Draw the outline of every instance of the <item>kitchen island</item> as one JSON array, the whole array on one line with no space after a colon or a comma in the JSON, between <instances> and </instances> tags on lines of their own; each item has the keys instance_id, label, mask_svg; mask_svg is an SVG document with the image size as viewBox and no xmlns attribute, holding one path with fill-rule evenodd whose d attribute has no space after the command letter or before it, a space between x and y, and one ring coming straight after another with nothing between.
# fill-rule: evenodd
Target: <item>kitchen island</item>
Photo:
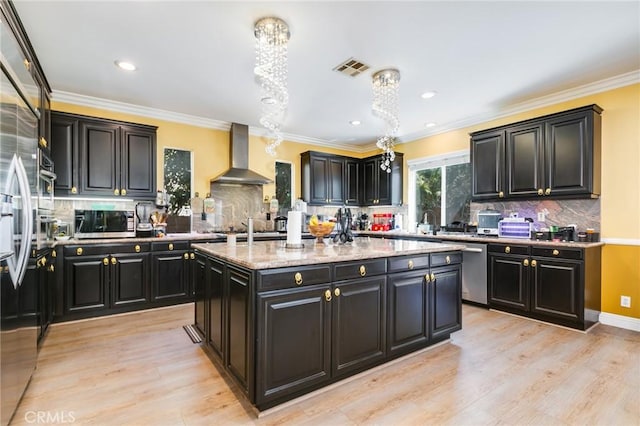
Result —
<instances>
[{"instance_id":1,"label":"kitchen island","mask_svg":"<svg viewBox=\"0 0 640 426\"><path fill-rule=\"evenodd\" d=\"M192 244L196 254L194 282L196 296L195 327L203 338L203 346L213 360L233 378L250 402L259 410L263 410L409 353L448 339L451 333L461 328L461 251L464 245L361 237L346 245L305 242L303 249L287 249L283 241L257 242L250 244Z\"/></svg>"}]
</instances>

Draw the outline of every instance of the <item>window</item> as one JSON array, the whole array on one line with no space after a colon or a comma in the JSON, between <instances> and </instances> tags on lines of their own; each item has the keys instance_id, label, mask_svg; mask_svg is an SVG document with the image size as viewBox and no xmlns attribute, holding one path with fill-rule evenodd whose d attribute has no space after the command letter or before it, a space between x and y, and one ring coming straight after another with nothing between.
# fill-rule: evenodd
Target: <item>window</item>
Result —
<instances>
[{"instance_id":1,"label":"window","mask_svg":"<svg viewBox=\"0 0 640 426\"><path fill-rule=\"evenodd\" d=\"M287 162L275 161L275 175L276 197L279 203L279 208L280 212L285 212L291 210L292 204L293 183L292 168L292 164Z\"/></svg>"},{"instance_id":2,"label":"window","mask_svg":"<svg viewBox=\"0 0 640 426\"><path fill-rule=\"evenodd\" d=\"M409 223L421 223L426 222L442 226L456 222L470 222L471 182L471 169L468 150L440 156L409 161Z\"/></svg>"},{"instance_id":3,"label":"window","mask_svg":"<svg viewBox=\"0 0 640 426\"><path fill-rule=\"evenodd\" d=\"M182 207L190 205L192 182L192 152L178 149L164 148L164 187L169 197L169 214L176 215Z\"/></svg>"}]
</instances>

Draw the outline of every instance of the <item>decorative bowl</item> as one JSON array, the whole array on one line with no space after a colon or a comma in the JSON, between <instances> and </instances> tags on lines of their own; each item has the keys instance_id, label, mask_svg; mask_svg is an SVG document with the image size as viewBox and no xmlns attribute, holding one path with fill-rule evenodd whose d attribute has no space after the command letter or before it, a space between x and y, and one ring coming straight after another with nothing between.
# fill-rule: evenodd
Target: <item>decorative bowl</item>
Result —
<instances>
[{"instance_id":1,"label":"decorative bowl","mask_svg":"<svg viewBox=\"0 0 640 426\"><path fill-rule=\"evenodd\" d=\"M317 238L317 243L323 243L323 238L329 235L333 230L335 226L335 222L323 222L316 225L311 225L310 223L308 228L310 233Z\"/></svg>"}]
</instances>

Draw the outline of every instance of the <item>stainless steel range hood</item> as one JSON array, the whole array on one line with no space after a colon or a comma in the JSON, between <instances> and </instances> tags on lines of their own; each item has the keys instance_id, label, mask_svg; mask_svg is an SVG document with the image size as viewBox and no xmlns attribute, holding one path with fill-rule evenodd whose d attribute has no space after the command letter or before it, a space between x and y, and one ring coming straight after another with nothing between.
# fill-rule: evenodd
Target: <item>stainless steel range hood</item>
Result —
<instances>
[{"instance_id":1,"label":"stainless steel range hood","mask_svg":"<svg viewBox=\"0 0 640 426\"><path fill-rule=\"evenodd\" d=\"M248 169L248 151L249 137L248 126L243 124L232 123L230 131L230 140L231 144L230 151L230 158L231 168L219 176L211 180L211 183L222 183L251 184L260 185L272 183L272 180Z\"/></svg>"}]
</instances>

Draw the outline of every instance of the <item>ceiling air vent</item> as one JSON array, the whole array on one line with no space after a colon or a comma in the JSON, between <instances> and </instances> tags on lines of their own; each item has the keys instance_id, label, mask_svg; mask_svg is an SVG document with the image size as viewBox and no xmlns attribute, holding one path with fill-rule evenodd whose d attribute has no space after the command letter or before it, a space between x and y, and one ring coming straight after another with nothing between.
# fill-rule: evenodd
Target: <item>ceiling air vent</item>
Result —
<instances>
[{"instance_id":1,"label":"ceiling air vent","mask_svg":"<svg viewBox=\"0 0 640 426\"><path fill-rule=\"evenodd\" d=\"M338 65L333 70L343 74L351 77L355 77L360 74L369 69L369 66L353 58L349 58L349 59Z\"/></svg>"}]
</instances>

